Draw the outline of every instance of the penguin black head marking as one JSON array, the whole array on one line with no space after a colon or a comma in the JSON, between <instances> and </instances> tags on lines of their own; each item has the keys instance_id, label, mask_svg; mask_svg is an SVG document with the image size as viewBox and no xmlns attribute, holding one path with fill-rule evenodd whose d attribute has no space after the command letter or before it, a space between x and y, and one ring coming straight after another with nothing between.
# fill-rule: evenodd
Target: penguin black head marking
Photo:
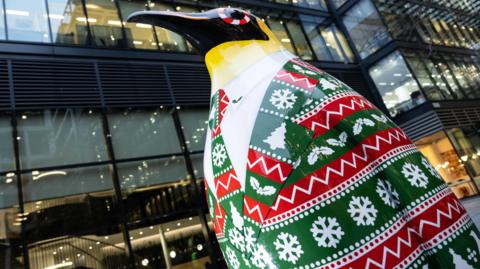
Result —
<instances>
[{"instance_id":1,"label":"penguin black head marking","mask_svg":"<svg viewBox=\"0 0 480 269\"><path fill-rule=\"evenodd\" d=\"M184 36L200 53L204 55L211 49L220 44L231 41L256 40L269 40L269 36L263 31L258 18L247 12L239 9L231 8L219 8L200 13L189 13L153 11L142 11L131 14L127 20L129 22L135 22L149 24L162 27L171 30Z\"/></svg>"}]
</instances>

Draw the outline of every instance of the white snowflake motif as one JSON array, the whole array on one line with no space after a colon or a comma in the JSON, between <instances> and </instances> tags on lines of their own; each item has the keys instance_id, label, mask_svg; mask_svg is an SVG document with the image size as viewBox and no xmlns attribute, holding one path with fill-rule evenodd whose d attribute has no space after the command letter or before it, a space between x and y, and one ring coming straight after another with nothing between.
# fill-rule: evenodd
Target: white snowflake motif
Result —
<instances>
[{"instance_id":1,"label":"white snowflake motif","mask_svg":"<svg viewBox=\"0 0 480 269\"><path fill-rule=\"evenodd\" d=\"M328 156L334 153L334 152L331 148L323 146L321 147L314 147L310 153L307 158L308 163L311 165L315 164L317 161L320 154L327 156Z\"/></svg>"},{"instance_id":2,"label":"white snowflake motif","mask_svg":"<svg viewBox=\"0 0 480 269\"><path fill-rule=\"evenodd\" d=\"M238 229L234 228L230 228L228 232L228 237L231 244L235 247L242 252L246 251L245 250L244 237L241 232Z\"/></svg>"},{"instance_id":3,"label":"white snowflake motif","mask_svg":"<svg viewBox=\"0 0 480 269\"><path fill-rule=\"evenodd\" d=\"M222 166L227 158L227 154L226 151L225 146L221 144L217 144L214 148L212 152L213 162L215 166L220 167Z\"/></svg>"},{"instance_id":4,"label":"white snowflake motif","mask_svg":"<svg viewBox=\"0 0 480 269\"><path fill-rule=\"evenodd\" d=\"M468 255L467 258L471 261L475 262L476 263L478 262L477 253L476 251L471 249L472 248L467 248Z\"/></svg>"},{"instance_id":5,"label":"white snowflake motif","mask_svg":"<svg viewBox=\"0 0 480 269\"><path fill-rule=\"evenodd\" d=\"M235 253L230 247L226 247L227 262L229 263L230 267L236 269L240 268L240 263Z\"/></svg>"},{"instance_id":6,"label":"white snowflake motif","mask_svg":"<svg viewBox=\"0 0 480 269\"><path fill-rule=\"evenodd\" d=\"M394 190L390 182L385 181L381 179L379 179L376 187L376 191L385 204L391 207L396 208L400 203L399 199L399 195L395 189Z\"/></svg>"},{"instance_id":7,"label":"white snowflake motif","mask_svg":"<svg viewBox=\"0 0 480 269\"><path fill-rule=\"evenodd\" d=\"M272 261L271 257L269 253L262 245L258 245L258 246L252 254L251 258L251 262L257 267L261 269L267 268L272 269L277 267L272 263Z\"/></svg>"},{"instance_id":8,"label":"white snowflake motif","mask_svg":"<svg viewBox=\"0 0 480 269\"><path fill-rule=\"evenodd\" d=\"M288 109L293 108L293 106L297 98L290 90L286 89L280 89L274 91L269 100L271 104L277 108L278 109Z\"/></svg>"},{"instance_id":9,"label":"white snowflake motif","mask_svg":"<svg viewBox=\"0 0 480 269\"><path fill-rule=\"evenodd\" d=\"M242 258L244 263L246 267L251 268L251 265L249 260L245 254L242 254Z\"/></svg>"},{"instance_id":10,"label":"white snowflake motif","mask_svg":"<svg viewBox=\"0 0 480 269\"><path fill-rule=\"evenodd\" d=\"M417 165L410 163L405 163L402 168L402 173L407 180L409 181L412 186L417 187L426 188L428 184L428 179L427 177L421 170Z\"/></svg>"},{"instance_id":11,"label":"white snowflake motif","mask_svg":"<svg viewBox=\"0 0 480 269\"><path fill-rule=\"evenodd\" d=\"M336 218L332 217L325 217L319 216L313 223L310 230L319 247L336 247L342 238L344 233L338 222Z\"/></svg>"},{"instance_id":12,"label":"white snowflake motif","mask_svg":"<svg viewBox=\"0 0 480 269\"><path fill-rule=\"evenodd\" d=\"M372 203L368 197L361 196L359 197L353 196L349 204L349 209L347 210L352 218L358 226L363 225L374 225L377 215L377 210Z\"/></svg>"},{"instance_id":13,"label":"white snowflake motif","mask_svg":"<svg viewBox=\"0 0 480 269\"><path fill-rule=\"evenodd\" d=\"M246 227L244 230L244 239L246 250L247 254L248 253L254 250L255 244L255 231L250 227Z\"/></svg>"},{"instance_id":14,"label":"white snowflake motif","mask_svg":"<svg viewBox=\"0 0 480 269\"><path fill-rule=\"evenodd\" d=\"M274 242L275 247L278 252L279 258L281 260L290 262L295 264L302 255L304 253L301 245L296 236L283 232L282 231Z\"/></svg>"},{"instance_id":15,"label":"white snowflake motif","mask_svg":"<svg viewBox=\"0 0 480 269\"><path fill-rule=\"evenodd\" d=\"M426 158L422 157L422 164L430 173L432 175L440 179L441 178L436 169L430 164Z\"/></svg>"}]
</instances>

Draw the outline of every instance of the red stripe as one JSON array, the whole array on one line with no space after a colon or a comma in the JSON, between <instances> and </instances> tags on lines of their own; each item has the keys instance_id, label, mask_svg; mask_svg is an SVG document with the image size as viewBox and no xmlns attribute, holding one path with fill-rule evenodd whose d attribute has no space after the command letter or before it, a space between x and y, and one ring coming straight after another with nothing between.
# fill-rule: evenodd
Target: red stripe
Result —
<instances>
[{"instance_id":1,"label":"red stripe","mask_svg":"<svg viewBox=\"0 0 480 269\"><path fill-rule=\"evenodd\" d=\"M215 183L217 198L220 198L236 190L241 188L240 182L238 180L235 172L233 168L231 170L214 179Z\"/></svg>"},{"instance_id":2,"label":"red stripe","mask_svg":"<svg viewBox=\"0 0 480 269\"><path fill-rule=\"evenodd\" d=\"M272 158L266 155L252 149L249 149L248 155L248 159L247 168L248 170L257 174L261 176L269 179L280 184L282 184L290 173L292 169L291 165L281 161Z\"/></svg>"},{"instance_id":3,"label":"red stripe","mask_svg":"<svg viewBox=\"0 0 480 269\"><path fill-rule=\"evenodd\" d=\"M374 106L367 100L363 97L355 95L353 96L347 96L336 100L324 106L319 112L313 114L307 114L307 118L303 118L298 124L310 130L314 131L314 139L330 130L335 126L341 121L347 117L361 110L374 108Z\"/></svg>"},{"instance_id":4,"label":"red stripe","mask_svg":"<svg viewBox=\"0 0 480 269\"><path fill-rule=\"evenodd\" d=\"M333 189L334 194L336 194L336 187L340 185L345 181L356 174L371 162L391 150L406 145L410 144L410 142L399 128L392 128L375 133L364 140L342 156L301 179L295 183L281 189L274 204L278 206L273 208L268 218L272 218L296 207L306 203L308 205L310 200L323 195L326 200L327 196L325 193ZM287 198L291 203L279 198L280 197ZM368 172L362 171L360 177ZM300 189L305 191L299 191Z\"/></svg>"},{"instance_id":5,"label":"red stripe","mask_svg":"<svg viewBox=\"0 0 480 269\"><path fill-rule=\"evenodd\" d=\"M316 87L318 80L308 77L304 75L285 70L281 70L276 74L276 79L302 88L309 91L313 91Z\"/></svg>"},{"instance_id":6,"label":"red stripe","mask_svg":"<svg viewBox=\"0 0 480 269\"><path fill-rule=\"evenodd\" d=\"M223 231L225 219L225 212L223 208L221 207L219 203L216 203L216 205L214 211L214 230L218 237L223 235Z\"/></svg>"},{"instance_id":7,"label":"red stripe","mask_svg":"<svg viewBox=\"0 0 480 269\"><path fill-rule=\"evenodd\" d=\"M269 207L268 206L253 199L245 195L244 198L244 209L243 211L244 215L252 219L256 222L260 224L263 224L263 220L264 220L269 211Z\"/></svg>"}]
</instances>

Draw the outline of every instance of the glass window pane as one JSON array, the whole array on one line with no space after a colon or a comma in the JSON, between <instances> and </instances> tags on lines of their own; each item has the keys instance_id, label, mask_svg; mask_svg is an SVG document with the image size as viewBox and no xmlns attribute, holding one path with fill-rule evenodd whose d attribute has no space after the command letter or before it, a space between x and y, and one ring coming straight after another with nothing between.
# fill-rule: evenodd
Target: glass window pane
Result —
<instances>
[{"instance_id":1,"label":"glass window pane","mask_svg":"<svg viewBox=\"0 0 480 269\"><path fill-rule=\"evenodd\" d=\"M330 0L336 8L339 8L340 7L348 1L349 0Z\"/></svg>"},{"instance_id":2,"label":"glass window pane","mask_svg":"<svg viewBox=\"0 0 480 269\"><path fill-rule=\"evenodd\" d=\"M85 18L85 16L81 0L48 0L49 15L52 32L53 41L58 44L79 45L86 45L88 41L88 28L85 20L79 19L77 18Z\"/></svg>"},{"instance_id":3,"label":"glass window pane","mask_svg":"<svg viewBox=\"0 0 480 269\"><path fill-rule=\"evenodd\" d=\"M41 42L50 42L45 2L44 0L30 0L27 5L25 1L11 0L5 0L6 9L6 13L8 29L8 36L9 40Z\"/></svg>"},{"instance_id":4,"label":"glass window pane","mask_svg":"<svg viewBox=\"0 0 480 269\"><path fill-rule=\"evenodd\" d=\"M189 50L186 40L180 35L164 28L159 27L155 27L155 30L159 44L159 49L166 51L174 51L185 52ZM174 11L173 6L163 3L159 1L153 2L149 5L151 10L166 11Z\"/></svg>"},{"instance_id":5,"label":"glass window pane","mask_svg":"<svg viewBox=\"0 0 480 269\"><path fill-rule=\"evenodd\" d=\"M313 55L312 51L298 22L294 21L289 21L286 25L289 31L298 54L302 59L307 60L311 60L313 59Z\"/></svg>"},{"instance_id":6,"label":"glass window pane","mask_svg":"<svg viewBox=\"0 0 480 269\"><path fill-rule=\"evenodd\" d=\"M156 40L154 34L153 27L144 24L130 23L126 23L124 22L127 41L129 47L133 47L139 49L158 49ZM123 20L126 20L130 14L134 12L144 10L146 2L145 0L129 1L131 0L119 0L118 2Z\"/></svg>"},{"instance_id":7,"label":"glass window pane","mask_svg":"<svg viewBox=\"0 0 480 269\"><path fill-rule=\"evenodd\" d=\"M29 202L38 200L42 200L79 194L98 192L112 189L112 180L110 174L110 167L106 166L95 166L91 167L72 169L61 169L44 171L40 170L35 170L29 173L23 174L23 181L24 201Z\"/></svg>"},{"instance_id":8,"label":"glass window pane","mask_svg":"<svg viewBox=\"0 0 480 269\"><path fill-rule=\"evenodd\" d=\"M381 47L388 43L391 39L389 34L373 4L368 0L362 0L345 13L344 19L344 23L361 57L364 58L376 51Z\"/></svg>"},{"instance_id":9,"label":"glass window pane","mask_svg":"<svg viewBox=\"0 0 480 269\"><path fill-rule=\"evenodd\" d=\"M5 175L0 175L0 217L2 224L0 225L1 229L0 236L0 259L2 268L23 268L24 266L20 244L21 242L21 233L20 228L21 224L20 220L21 216L18 215L19 211L17 183L16 176L12 173Z\"/></svg>"},{"instance_id":10,"label":"glass window pane","mask_svg":"<svg viewBox=\"0 0 480 269\"><path fill-rule=\"evenodd\" d=\"M268 24L270 28L275 35L282 44L286 48L292 53L296 53L293 47L292 41L291 40L287 33L285 27L284 29L283 21L281 21L277 19L268 19Z\"/></svg>"},{"instance_id":11,"label":"glass window pane","mask_svg":"<svg viewBox=\"0 0 480 269\"><path fill-rule=\"evenodd\" d=\"M421 59L417 55L413 54L412 56L406 58L409 65L416 77L419 82L421 87L426 94L429 100L440 100L453 99L453 98L447 88L443 86L440 81L438 86L435 80L436 78L436 73L434 74L431 73Z\"/></svg>"},{"instance_id":12,"label":"glass window pane","mask_svg":"<svg viewBox=\"0 0 480 269\"><path fill-rule=\"evenodd\" d=\"M122 24L114 1L108 0L85 0L89 25L92 33L94 46L103 47L109 47L120 48L124 47L124 43L122 31ZM85 18L77 18L77 20L88 20Z\"/></svg>"},{"instance_id":13,"label":"glass window pane","mask_svg":"<svg viewBox=\"0 0 480 269\"><path fill-rule=\"evenodd\" d=\"M171 114L164 109L126 109L122 111L113 111L108 115L110 132L111 132L114 151L117 159L133 158L136 157L161 155L181 152L180 146L176 131Z\"/></svg>"},{"instance_id":14,"label":"glass window pane","mask_svg":"<svg viewBox=\"0 0 480 269\"><path fill-rule=\"evenodd\" d=\"M412 108L424 102L425 100L416 81L412 77L401 54L397 51L396 51L380 61L369 69L369 73L382 97L383 100L391 115L395 116Z\"/></svg>"},{"instance_id":15,"label":"glass window pane","mask_svg":"<svg viewBox=\"0 0 480 269\"><path fill-rule=\"evenodd\" d=\"M168 183L174 182L186 179L188 174L186 170L185 161L183 157L179 156L173 156L167 158L134 162L120 163L118 165L120 184L123 190L132 190L141 187L145 187Z\"/></svg>"},{"instance_id":16,"label":"glass window pane","mask_svg":"<svg viewBox=\"0 0 480 269\"><path fill-rule=\"evenodd\" d=\"M179 115L187 146L190 151L200 151L204 149L205 142L206 138L206 127L208 123L208 109L200 108L197 109L191 108L179 110Z\"/></svg>"},{"instance_id":17,"label":"glass window pane","mask_svg":"<svg viewBox=\"0 0 480 269\"><path fill-rule=\"evenodd\" d=\"M203 179L204 177L203 157L203 154L193 154L195 155L190 155L190 159L191 159L194 171L195 178L198 180L199 179Z\"/></svg>"},{"instance_id":18,"label":"glass window pane","mask_svg":"<svg viewBox=\"0 0 480 269\"><path fill-rule=\"evenodd\" d=\"M58 109L56 110L48 110L36 112L25 112L17 119L18 125L18 132L19 148L22 168L35 168L80 163L104 161L108 159L107 150L104 137L101 117L100 113L96 111L83 109Z\"/></svg>"},{"instance_id":19,"label":"glass window pane","mask_svg":"<svg viewBox=\"0 0 480 269\"><path fill-rule=\"evenodd\" d=\"M480 184L480 136L478 132L478 126L480 122L476 122L476 126L472 125L466 125L461 128L454 128L449 130L448 134L460 157L459 163L464 164L465 168L469 170L471 175L473 176L477 186Z\"/></svg>"},{"instance_id":20,"label":"glass window pane","mask_svg":"<svg viewBox=\"0 0 480 269\"><path fill-rule=\"evenodd\" d=\"M48 171L34 171L23 175L22 179L23 185L24 207L27 214L24 218L25 226L25 234L29 248L30 268L35 269L57 266L63 263L69 263L71 268L99 268L103 269L126 268L126 261L123 238L117 218L119 214L117 205L114 201L114 195L110 167L105 166L90 167Z\"/></svg>"},{"instance_id":21,"label":"glass window pane","mask_svg":"<svg viewBox=\"0 0 480 269\"><path fill-rule=\"evenodd\" d=\"M326 48L329 52L331 56L333 61L352 62L353 60L353 55L343 34L333 25L322 29L321 30L321 34L324 40L325 40Z\"/></svg>"},{"instance_id":22,"label":"glass window pane","mask_svg":"<svg viewBox=\"0 0 480 269\"><path fill-rule=\"evenodd\" d=\"M10 121L10 117L0 114L0 153L1 151L0 158L0 171L12 171L15 169L14 158L13 142L12 129Z\"/></svg>"},{"instance_id":23,"label":"glass window pane","mask_svg":"<svg viewBox=\"0 0 480 269\"><path fill-rule=\"evenodd\" d=\"M297 6L314 9L320 9L325 10L327 9L325 1L327 0L296 0L291 2Z\"/></svg>"}]
</instances>

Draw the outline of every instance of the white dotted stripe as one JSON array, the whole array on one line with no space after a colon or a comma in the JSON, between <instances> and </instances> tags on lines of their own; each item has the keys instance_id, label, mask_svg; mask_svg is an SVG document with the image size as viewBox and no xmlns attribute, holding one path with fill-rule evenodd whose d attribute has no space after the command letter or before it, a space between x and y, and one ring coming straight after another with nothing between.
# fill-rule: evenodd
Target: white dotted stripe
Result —
<instances>
[{"instance_id":1,"label":"white dotted stripe","mask_svg":"<svg viewBox=\"0 0 480 269\"><path fill-rule=\"evenodd\" d=\"M217 173L214 174L214 177L215 179L223 175L234 168L232 167L234 166L230 165L229 166L222 170Z\"/></svg>"},{"instance_id":2,"label":"white dotted stripe","mask_svg":"<svg viewBox=\"0 0 480 269\"><path fill-rule=\"evenodd\" d=\"M443 247L441 247L443 243L451 242L452 239L457 237L460 233L467 229L471 225L464 225L467 224L472 224L469 215L465 212L461 218L460 218L446 229L439 233L433 238L428 241L423 243L424 249L429 250L428 252L433 254ZM448 240L450 237L450 241Z\"/></svg>"},{"instance_id":3,"label":"white dotted stripe","mask_svg":"<svg viewBox=\"0 0 480 269\"><path fill-rule=\"evenodd\" d=\"M286 120L292 120L293 123L293 118L290 118L289 116L282 114L277 111L267 109L263 108L260 108L259 112L265 112L263 113L270 114L276 116L277 116Z\"/></svg>"},{"instance_id":4,"label":"white dotted stripe","mask_svg":"<svg viewBox=\"0 0 480 269\"><path fill-rule=\"evenodd\" d=\"M328 262L332 262L334 258L335 259L343 257L342 256L359 249L362 245L370 242L370 239L374 240L378 236L385 233L388 228L391 234L394 230L395 227L394 222L397 228L399 223L405 222L404 217L408 212L407 208L413 208L418 206L418 199L411 203L408 207L399 212L380 228L368 235L363 239L333 254L331 257L313 262L316 266L320 266ZM432 198L432 196L437 196L438 192L449 187L445 185L441 185L433 189L426 194L422 195L421 200ZM294 267L299 269L303 267Z\"/></svg>"},{"instance_id":5,"label":"white dotted stripe","mask_svg":"<svg viewBox=\"0 0 480 269\"><path fill-rule=\"evenodd\" d=\"M239 189L237 189L232 192L225 195L218 199L218 203L221 203L226 200L241 192L241 188Z\"/></svg>"},{"instance_id":6,"label":"white dotted stripe","mask_svg":"<svg viewBox=\"0 0 480 269\"><path fill-rule=\"evenodd\" d=\"M422 255L424 252L423 246L421 245L419 245L419 246L396 266L392 269L402 269L407 267L413 263L411 262L416 262L418 257L423 257Z\"/></svg>"},{"instance_id":7,"label":"white dotted stripe","mask_svg":"<svg viewBox=\"0 0 480 269\"><path fill-rule=\"evenodd\" d=\"M354 96L361 97L361 95L355 92L342 92L337 94L329 96L318 105L315 107L310 106L312 109L309 111L304 111L303 115L296 119L295 121L299 124L305 120L313 116L319 112L323 109L328 105L338 100L346 97L350 97Z\"/></svg>"},{"instance_id":8,"label":"white dotted stripe","mask_svg":"<svg viewBox=\"0 0 480 269\"><path fill-rule=\"evenodd\" d=\"M367 180L374 176L379 172L387 167L386 163L390 163L406 156L411 152L417 152L415 145L408 145L396 148L386 153L372 162L347 180L319 196L316 197L292 209L265 221L265 228L274 225L274 229L278 228L274 224L287 220L311 208L320 204L320 207L324 207L339 199L357 188Z\"/></svg>"},{"instance_id":9,"label":"white dotted stripe","mask_svg":"<svg viewBox=\"0 0 480 269\"><path fill-rule=\"evenodd\" d=\"M275 80L275 79L271 82L274 82L282 85L287 86L293 89L304 93L309 95L313 92L309 91L308 91L304 89L293 84L288 83L280 80Z\"/></svg>"},{"instance_id":10,"label":"white dotted stripe","mask_svg":"<svg viewBox=\"0 0 480 269\"><path fill-rule=\"evenodd\" d=\"M278 154L274 153L271 152L256 146L250 145L249 148L261 153L275 159L279 161L285 162L291 165L293 164L293 161L289 159Z\"/></svg>"},{"instance_id":11,"label":"white dotted stripe","mask_svg":"<svg viewBox=\"0 0 480 269\"><path fill-rule=\"evenodd\" d=\"M446 190L443 185L436 188L435 187L436 193L432 191L434 195L426 200L422 199L423 200L418 199L409 205L409 207L402 210L380 228L370 235L352 245L349 247L350 251L355 251L358 253L364 253L364 255L369 251L379 246L398 233L408 222L408 218L413 215L417 208L423 207L425 201L437 201L443 198L447 195L451 193L448 188ZM342 266L360 258L362 255L356 255L351 253L346 257L338 257L342 259L331 262L337 266ZM430 208L436 203L430 203Z\"/></svg>"}]
</instances>

